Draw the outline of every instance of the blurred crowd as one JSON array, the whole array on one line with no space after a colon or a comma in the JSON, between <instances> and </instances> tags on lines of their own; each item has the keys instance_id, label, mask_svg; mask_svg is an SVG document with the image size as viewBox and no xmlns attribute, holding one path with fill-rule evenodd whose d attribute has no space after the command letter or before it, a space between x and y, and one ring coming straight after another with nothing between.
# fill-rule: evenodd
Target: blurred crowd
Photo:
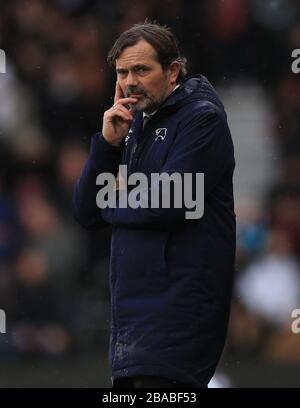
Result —
<instances>
[{"instance_id":1,"label":"blurred crowd","mask_svg":"<svg viewBox=\"0 0 300 408\"><path fill-rule=\"evenodd\" d=\"M108 263L110 230L87 232L76 225L71 212L71 197L74 184L80 174L88 153L90 136L100 129L102 113L112 104L115 76L107 67L106 55L115 38L125 29L148 18L170 26L179 39L181 49L188 60L190 73L204 73L215 86L229 87L236 81L254 81L262 86L272 102L271 132L279 148L279 176L274 185L267 186L263 202L248 199L237 204L237 249L236 282L226 352L235 358L260 358L285 361L300 361L300 337L291 332L291 311L300 307L300 76L291 72L291 50L300 47L300 3L296 0L225 0L195 1L191 0L141 1L112 0L108 2L92 0L9 0L0 3L0 48L6 51L7 72L0 76L0 306L7 313L7 334L0 337L0 358L31 357L60 358L101 349L106 355L109 325Z\"/></svg>"}]
</instances>

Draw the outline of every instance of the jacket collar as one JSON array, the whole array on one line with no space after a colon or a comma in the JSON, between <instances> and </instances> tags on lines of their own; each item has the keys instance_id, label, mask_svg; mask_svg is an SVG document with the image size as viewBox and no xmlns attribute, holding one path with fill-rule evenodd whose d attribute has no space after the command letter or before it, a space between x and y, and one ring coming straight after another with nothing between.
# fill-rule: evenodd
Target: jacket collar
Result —
<instances>
[{"instance_id":1,"label":"jacket collar","mask_svg":"<svg viewBox=\"0 0 300 408\"><path fill-rule=\"evenodd\" d=\"M146 119L150 119L160 108L157 109L149 114L148 114L144 112L143 113L143 119L148 118ZM175 91L179 88L181 84L177 84L168 97Z\"/></svg>"}]
</instances>

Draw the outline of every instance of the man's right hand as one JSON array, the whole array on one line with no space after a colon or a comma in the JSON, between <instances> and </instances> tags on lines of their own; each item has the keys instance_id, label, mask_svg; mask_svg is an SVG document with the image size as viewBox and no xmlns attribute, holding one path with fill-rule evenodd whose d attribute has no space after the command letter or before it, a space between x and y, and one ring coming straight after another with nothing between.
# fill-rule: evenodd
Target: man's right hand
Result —
<instances>
[{"instance_id":1,"label":"man's right hand","mask_svg":"<svg viewBox=\"0 0 300 408\"><path fill-rule=\"evenodd\" d=\"M123 138L125 138L128 133L131 124L133 119L134 110L128 110L124 105L131 104L135 104L138 100L135 98L124 98L122 90L118 82L116 82L116 88L115 92L114 105L109 110L105 111L103 118L103 124L102 133L107 142L115 146L119 146Z\"/></svg>"}]
</instances>

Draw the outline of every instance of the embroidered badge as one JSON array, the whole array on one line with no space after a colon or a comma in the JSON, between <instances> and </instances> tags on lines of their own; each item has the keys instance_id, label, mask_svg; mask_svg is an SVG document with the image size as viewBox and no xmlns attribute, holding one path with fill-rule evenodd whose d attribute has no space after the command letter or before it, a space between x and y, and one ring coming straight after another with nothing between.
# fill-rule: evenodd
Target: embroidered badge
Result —
<instances>
[{"instance_id":1,"label":"embroidered badge","mask_svg":"<svg viewBox=\"0 0 300 408\"><path fill-rule=\"evenodd\" d=\"M167 134L167 128L159 128L155 130L155 136L156 134L155 141L159 138L162 138L160 139L164 140Z\"/></svg>"}]
</instances>

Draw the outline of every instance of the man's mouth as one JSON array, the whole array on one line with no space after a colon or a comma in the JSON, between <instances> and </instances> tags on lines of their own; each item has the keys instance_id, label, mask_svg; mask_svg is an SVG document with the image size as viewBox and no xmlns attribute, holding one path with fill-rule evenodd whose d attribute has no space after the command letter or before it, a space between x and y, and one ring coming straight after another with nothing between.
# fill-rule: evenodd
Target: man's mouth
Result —
<instances>
[{"instance_id":1,"label":"man's mouth","mask_svg":"<svg viewBox=\"0 0 300 408\"><path fill-rule=\"evenodd\" d=\"M140 98L144 96L144 94L140 93L136 93L138 94L130 94L130 97L135 98Z\"/></svg>"}]
</instances>

